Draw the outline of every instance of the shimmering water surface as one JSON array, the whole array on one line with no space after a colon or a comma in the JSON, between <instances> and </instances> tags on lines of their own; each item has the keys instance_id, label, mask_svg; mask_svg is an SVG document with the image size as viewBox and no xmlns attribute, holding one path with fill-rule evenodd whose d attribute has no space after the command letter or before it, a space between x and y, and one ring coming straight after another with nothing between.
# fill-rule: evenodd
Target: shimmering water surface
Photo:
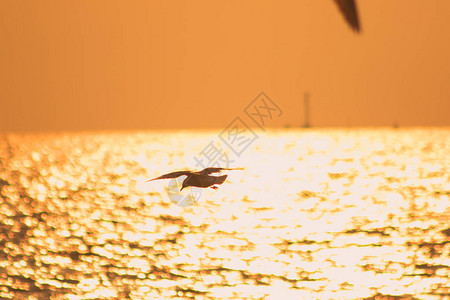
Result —
<instances>
[{"instance_id":1,"label":"shimmering water surface","mask_svg":"<svg viewBox=\"0 0 450 300\"><path fill-rule=\"evenodd\" d=\"M167 181L145 182L149 178L180 169L196 167L195 158L216 137L218 132L137 132L4 135L0 143L0 299L449 299L450 273L450 128L419 129L314 129L259 132L257 140L239 157L228 151L232 167L245 167L245 171L232 171L220 190L205 189L199 202L190 207L179 207L168 200Z\"/></svg>"}]
</instances>

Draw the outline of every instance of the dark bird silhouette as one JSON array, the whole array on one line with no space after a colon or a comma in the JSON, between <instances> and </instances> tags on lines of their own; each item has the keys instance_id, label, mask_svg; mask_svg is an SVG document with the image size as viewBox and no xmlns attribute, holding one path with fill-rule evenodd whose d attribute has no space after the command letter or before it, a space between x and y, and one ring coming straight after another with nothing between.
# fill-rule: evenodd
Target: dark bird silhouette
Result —
<instances>
[{"instance_id":1,"label":"dark bird silhouette","mask_svg":"<svg viewBox=\"0 0 450 300\"><path fill-rule=\"evenodd\" d=\"M162 175L148 181L163 179L167 179L176 178L184 175L188 177L183 181L180 191L187 187L192 186L204 188L210 187L214 189L218 189L217 185L222 184L226 179L228 175L216 176L211 176L210 173L219 173L224 170L243 170L243 168L218 168L210 167L204 169L200 171L178 171Z\"/></svg>"},{"instance_id":2,"label":"dark bird silhouette","mask_svg":"<svg viewBox=\"0 0 450 300\"><path fill-rule=\"evenodd\" d=\"M336 3L348 24L352 27L351 28L357 32L359 32L361 28L359 20L357 8L355 0L334 0L335 4Z\"/></svg>"}]
</instances>

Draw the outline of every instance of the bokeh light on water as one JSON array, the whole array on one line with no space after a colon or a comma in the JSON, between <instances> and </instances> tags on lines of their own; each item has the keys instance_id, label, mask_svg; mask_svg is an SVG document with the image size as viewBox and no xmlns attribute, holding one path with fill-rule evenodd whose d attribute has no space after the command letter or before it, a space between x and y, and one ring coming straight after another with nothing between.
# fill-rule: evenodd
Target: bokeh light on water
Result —
<instances>
[{"instance_id":1,"label":"bokeh light on water","mask_svg":"<svg viewBox=\"0 0 450 300\"><path fill-rule=\"evenodd\" d=\"M236 162L235 167L246 167L245 171L232 173L218 191L204 189L201 201L190 207L179 207L169 200L165 182L151 184L145 181L165 172L194 167L191 158L215 136L210 132L149 132L36 135L8 135L1 140L0 155L0 299L337 299L440 299L449 297L450 231L450 129L425 129L355 129L349 130L323 129L272 131L263 134Z\"/></svg>"}]
</instances>

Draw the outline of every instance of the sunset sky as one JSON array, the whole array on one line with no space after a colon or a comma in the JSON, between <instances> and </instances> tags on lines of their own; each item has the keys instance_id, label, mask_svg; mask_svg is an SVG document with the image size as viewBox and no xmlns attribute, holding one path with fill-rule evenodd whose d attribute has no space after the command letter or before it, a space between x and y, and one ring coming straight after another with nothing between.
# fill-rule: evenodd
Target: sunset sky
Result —
<instances>
[{"instance_id":1,"label":"sunset sky","mask_svg":"<svg viewBox=\"0 0 450 300\"><path fill-rule=\"evenodd\" d=\"M189 128L225 128L236 116L242 116L244 108L263 90L282 110L284 114L270 123L272 127L301 126L304 122L303 96L309 91L311 104L311 121L313 126L392 126L395 122L402 126L450 126L450 0L409 0L357 1L363 31L357 35L347 24L332 0L297 0L275 1L262 0L126 1L12 1L0 0L0 131L42 131Z\"/></svg>"}]
</instances>

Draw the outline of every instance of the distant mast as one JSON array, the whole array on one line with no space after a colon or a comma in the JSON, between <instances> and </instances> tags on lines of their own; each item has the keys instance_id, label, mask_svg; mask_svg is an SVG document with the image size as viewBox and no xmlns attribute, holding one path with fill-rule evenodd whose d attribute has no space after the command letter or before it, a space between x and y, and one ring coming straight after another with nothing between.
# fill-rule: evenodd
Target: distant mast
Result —
<instances>
[{"instance_id":1,"label":"distant mast","mask_svg":"<svg viewBox=\"0 0 450 300\"><path fill-rule=\"evenodd\" d=\"M304 102L305 110L304 108L305 116L305 122L303 126L304 128L308 128L311 127L310 120L310 113L309 98L309 94L307 91L304 95Z\"/></svg>"}]
</instances>

